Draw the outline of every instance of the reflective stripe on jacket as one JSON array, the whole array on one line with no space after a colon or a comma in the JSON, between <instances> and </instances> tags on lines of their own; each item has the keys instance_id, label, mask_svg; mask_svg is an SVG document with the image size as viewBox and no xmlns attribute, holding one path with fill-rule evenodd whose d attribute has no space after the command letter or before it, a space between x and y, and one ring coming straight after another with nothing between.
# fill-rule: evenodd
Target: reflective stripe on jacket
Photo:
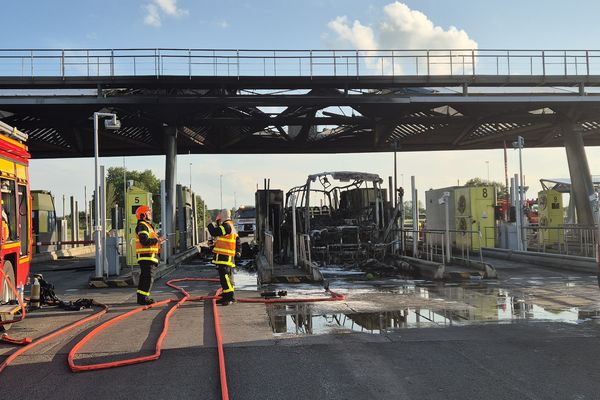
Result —
<instances>
[{"instance_id":1,"label":"reflective stripe on jacket","mask_svg":"<svg viewBox=\"0 0 600 400\"><path fill-rule=\"evenodd\" d=\"M160 245L158 242L158 236L152 225L145 221L138 221L138 224L136 228L136 250L137 260L140 261L146 260L158 263L159 261L157 256L160 251ZM143 244L143 243L151 242L147 244Z\"/></svg>"},{"instance_id":2,"label":"reflective stripe on jacket","mask_svg":"<svg viewBox=\"0 0 600 400\"><path fill-rule=\"evenodd\" d=\"M231 220L223 221L223 224L228 224L231 229L229 234L225 234L226 230L223 226L219 226L223 234L222 236L217 236L213 250L213 253L227 256L234 257L236 253L236 245L237 233L236 233Z\"/></svg>"}]
</instances>

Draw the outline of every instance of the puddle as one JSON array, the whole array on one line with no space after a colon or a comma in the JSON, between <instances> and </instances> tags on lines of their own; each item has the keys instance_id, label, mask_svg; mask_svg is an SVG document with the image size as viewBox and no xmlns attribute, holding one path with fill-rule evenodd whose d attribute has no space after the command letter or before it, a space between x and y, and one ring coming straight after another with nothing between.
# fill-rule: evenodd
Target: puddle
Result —
<instances>
[{"instance_id":1,"label":"puddle","mask_svg":"<svg viewBox=\"0 0 600 400\"><path fill-rule=\"evenodd\" d=\"M347 295L346 302L332 302L266 305L266 309L274 335L310 335L357 332L380 334L396 330L422 328L459 326L486 323L510 323L524 321L553 321L577 324L586 321L600 324L600 294L595 276L577 277L510 277L504 280L491 280L441 283L401 276L379 277L367 280L363 271L342 267L330 266L322 270L331 290ZM261 290L287 290L290 298L324 296L323 284L273 284L261 286ZM256 273L239 267L234 276L236 290L257 291Z\"/></svg>"},{"instance_id":2,"label":"puddle","mask_svg":"<svg viewBox=\"0 0 600 400\"><path fill-rule=\"evenodd\" d=\"M256 272L250 272L240 268L235 269L234 279L235 289L240 290L257 291L257 276Z\"/></svg>"},{"instance_id":3,"label":"puddle","mask_svg":"<svg viewBox=\"0 0 600 400\"><path fill-rule=\"evenodd\" d=\"M447 284L419 281L393 285L389 282L361 287L347 287L339 291L347 295L347 301L342 303L311 303L279 305L271 305L266 308L274 335L309 335L354 332L379 334L401 329L459 326L482 323L510 323L520 321L552 321L578 324L590 320L600 324L599 294L595 287L589 298L553 292L559 289L572 288L574 283L564 283L557 288L552 286L527 288L505 289L480 283ZM289 293L295 297L319 294L318 289L308 287ZM578 306L568 306L574 302L578 302ZM583 294L587 289L580 284Z\"/></svg>"},{"instance_id":4,"label":"puddle","mask_svg":"<svg viewBox=\"0 0 600 400\"><path fill-rule=\"evenodd\" d=\"M423 309L417 310L406 309L401 311L362 313L311 314L309 305L288 305L286 306L273 306L274 310L268 311L271 326L275 335L305 335L352 332L361 332L375 334L383 333L396 329L414 327L430 327L442 324L451 324L451 320L437 316L430 310Z\"/></svg>"}]
</instances>

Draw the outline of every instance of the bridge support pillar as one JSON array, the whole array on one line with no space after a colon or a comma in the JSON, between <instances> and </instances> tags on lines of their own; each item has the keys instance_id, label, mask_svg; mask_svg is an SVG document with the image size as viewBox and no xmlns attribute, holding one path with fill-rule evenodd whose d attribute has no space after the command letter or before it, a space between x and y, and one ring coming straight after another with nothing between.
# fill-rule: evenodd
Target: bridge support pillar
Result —
<instances>
[{"instance_id":1,"label":"bridge support pillar","mask_svg":"<svg viewBox=\"0 0 600 400\"><path fill-rule=\"evenodd\" d=\"M585 151L581 128L575 124L569 123L563 123L562 129L571 181L571 192L575 205L578 224L590 226L595 224L591 204L590 197L594 192L590 171Z\"/></svg>"},{"instance_id":2,"label":"bridge support pillar","mask_svg":"<svg viewBox=\"0 0 600 400\"><path fill-rule=\"evenodd\" d=\"M165 213L166 219L163 223L163 227L164 235L169 239L166 243L166 256L167 262L172 256L176 245L175 224L176 184L177 133L177 128L169 126L164 128L166 157L165 174L166 204L164 206L166 211Z\"/></svg>"}]
</instances>

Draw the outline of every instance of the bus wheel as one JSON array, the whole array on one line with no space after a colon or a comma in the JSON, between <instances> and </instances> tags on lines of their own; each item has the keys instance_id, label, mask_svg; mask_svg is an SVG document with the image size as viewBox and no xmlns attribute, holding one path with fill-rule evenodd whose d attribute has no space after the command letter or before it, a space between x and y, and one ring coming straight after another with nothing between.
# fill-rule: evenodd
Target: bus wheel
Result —
<instances>
[{"instance_id":1,"label":"bus wheel","mask_svg":"<svg viewBox=\"0 0 600 400\"><path fill-rule=\"evenodd\" d=\"M0 304L6 304L12 300L16 300L16 296L12 291L11 287L7 281L8 278L14 287L16 283L13 266L11 262L6 259L3 266L4 280L3 278L0 287L3 289L0 293ZM0 313L0 321L6 321L14 319L14 315L9 313ZM8 330L13 324L6 324L4 325L0 325L0 331L4 330Z\"/></svg>"}]
</instances>

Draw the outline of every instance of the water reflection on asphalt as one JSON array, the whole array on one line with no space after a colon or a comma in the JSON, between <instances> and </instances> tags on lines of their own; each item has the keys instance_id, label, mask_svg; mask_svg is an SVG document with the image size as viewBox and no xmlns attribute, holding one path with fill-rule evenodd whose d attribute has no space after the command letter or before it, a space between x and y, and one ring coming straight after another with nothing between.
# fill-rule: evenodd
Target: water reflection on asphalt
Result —
<instances>
[{"instance_id":1,"label":"water reflection on asphalt","mask_svg":"<svg viewBox=\"0 0 600 400\"><path fill-rule=\"evenodd\" d=\"M340 305L332 305L333 311L322 303L283 304L269 305L267 309L273 332L277 335L297 335L352 332L383 333L397 329L435 327L444 327L484 323L509 323L519 321L554 321L577 323L592 320L600 322L600 294L592 277L570 278L543 278L533 277L509 279L505 281L481 281L458 283L442 283L399 277L389 277L378 280L365 280L364 273L334 269L324 271L332 290L346 294L348 299L342 310ZM297 285L287 289L293 297L323 294L323 289L315 285Z\"/></svg>"}]
</instances>

